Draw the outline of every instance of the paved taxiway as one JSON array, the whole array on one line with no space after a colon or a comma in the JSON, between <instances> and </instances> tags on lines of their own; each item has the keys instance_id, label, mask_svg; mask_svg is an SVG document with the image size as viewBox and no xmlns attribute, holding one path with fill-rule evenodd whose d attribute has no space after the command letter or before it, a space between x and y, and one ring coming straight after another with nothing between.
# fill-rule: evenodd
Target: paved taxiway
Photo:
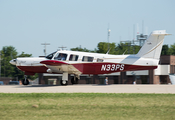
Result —
<instances>
[{"instance_id":1,"label":"paved taxiway","mask_svg":"<svg viewBox=\"0 0 175 120\"><path fill-rule=\"evenodd\" d=\"M19 85L3 85L1 86L0 87L0 93L168 93L175 94L175 85L77 85L59 86L55 86L37 85L31 85L27 86Z\"/></svg>"}]
</instances>

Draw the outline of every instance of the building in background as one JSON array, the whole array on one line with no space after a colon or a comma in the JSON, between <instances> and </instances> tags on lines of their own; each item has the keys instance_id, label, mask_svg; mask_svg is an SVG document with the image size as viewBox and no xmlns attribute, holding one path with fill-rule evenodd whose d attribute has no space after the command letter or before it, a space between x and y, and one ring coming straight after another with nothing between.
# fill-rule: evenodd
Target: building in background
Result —
<instances>
[{"instance_id":1,"label":"building in background","mask_svg":"<svg viewBox=\"0 0 175 120\"><path fill-rule=\"evenodd\" d=\"M139 35L137 35L137 41L139 42L139 46L143 46L143 45L145 42L148 36L149 35L145 35L141 34Z\"/></svg>"}]
</instances>

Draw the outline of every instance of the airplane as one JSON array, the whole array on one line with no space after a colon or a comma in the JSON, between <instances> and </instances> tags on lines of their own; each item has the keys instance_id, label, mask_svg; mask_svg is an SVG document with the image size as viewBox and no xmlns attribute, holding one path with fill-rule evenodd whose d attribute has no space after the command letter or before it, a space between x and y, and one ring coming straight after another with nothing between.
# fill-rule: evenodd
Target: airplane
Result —
<instances>
[{"instance_id":1,"label":"airplane","mask_svg":"<svg viewBox=\"0 0 175 120\"><path fill-rule=\"evenodd\" d=\"M132 71L141 70L147 70L156 69L158 65L164 39L164 36L169 35L165 30L156 30L158 31L153 31L149 36L137 54L133 55L116 55L95 53L83 52L73 51L61 50L54 52L50 54L45 57L23 57L14 59L10 61L11 64L16 65L17 68L25 72L25 79L21 81L23 85L27 85L29 84L29 80L28 80L26 75L33 75L36 73L45 73L58 74L62 74L62 79L60 82L61 85L67 85L68 81L68 74L74 74L74 76L71 80L72 85L73 84L77 84L81 74L97 75L98 74L108 74L116 72Z\"/></svg>"}]
</instances>

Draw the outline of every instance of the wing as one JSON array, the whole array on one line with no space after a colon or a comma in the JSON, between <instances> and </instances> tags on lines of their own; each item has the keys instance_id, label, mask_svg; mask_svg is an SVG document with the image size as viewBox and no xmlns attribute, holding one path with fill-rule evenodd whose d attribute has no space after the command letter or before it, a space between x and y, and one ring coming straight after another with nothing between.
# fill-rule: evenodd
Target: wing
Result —
<instances>
[{"instance_id":1,"label":"wing","mask_svg":"<svg viewBox=\"0 0 175 120\"><path fill-rule=\"evenodd\" d=\"M66 72L70 74L75 74L79 75L83 73L81 72L76 68L72 65L68 63L62 61L52 60L43 60L45 61L41 61L40 63L45 65L48 69L47 72L52 73L62 73Z\"/></svg>"}]
</instances>

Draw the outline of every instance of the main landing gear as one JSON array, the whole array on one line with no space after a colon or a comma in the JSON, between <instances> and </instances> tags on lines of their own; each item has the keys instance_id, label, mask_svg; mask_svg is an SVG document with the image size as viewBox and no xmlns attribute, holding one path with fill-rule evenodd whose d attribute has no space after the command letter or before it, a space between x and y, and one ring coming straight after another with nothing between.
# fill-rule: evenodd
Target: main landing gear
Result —
<instances>
[{"instance_id":1,"label":"main landing gear","mask_svg":"<svg viewBox=\"0 0 175 120\"><path fill-rule=\"evenodd\" d=\"M60 82L61 85L65 85L64 86L68 84L68 73L66 71L64 74L63 72L62 80Z\"/></svg>"},{"instance_id":2,"label":"main landing gear","mask_svg":"<svg viewBox=\"0 0 175 120\"><path fill-rule=\"evenodd\" d=\"M62 80L60 80L60 84L64 86L66 86L68 83L68 73L66 71L64 74L63 72ZM73 75L75 76L71 79L71 83L74 84L78 84L79 76L77 75Z\"/></svg>"},{"instance_id":3,"label":"main landing gear","mask_svg":"<svg viewBox=\"0 0 175 120\"><path fill-rule=\"evenodd\" d=\"M28 85L29 84L29 80L27 79L27 75L25 75L23 80L22 81L23 86L24 85Z\"/></svg>"},{"instance_id":4,"label":"main landing gear","mask_svg":"<svg viewBox=\"0 0 175 120\"><path fill-rule=\"evenodd\" d=\"M74 84L78 84L78 79L79 81L78 76L77 78L74 74L74 78L73 76L71 79L72 86Z\"/></svg>"},{"instance_id":5,"label":"main landing gear","mask_svg":"<svg viewBox=\"0 0 175 120\"><path fill-rule=\"evenodd\" d=\"M60 83L61 85L66 86L68 83L69 82L65 80L61 80Z\"/></svg>"}]
</instances>

